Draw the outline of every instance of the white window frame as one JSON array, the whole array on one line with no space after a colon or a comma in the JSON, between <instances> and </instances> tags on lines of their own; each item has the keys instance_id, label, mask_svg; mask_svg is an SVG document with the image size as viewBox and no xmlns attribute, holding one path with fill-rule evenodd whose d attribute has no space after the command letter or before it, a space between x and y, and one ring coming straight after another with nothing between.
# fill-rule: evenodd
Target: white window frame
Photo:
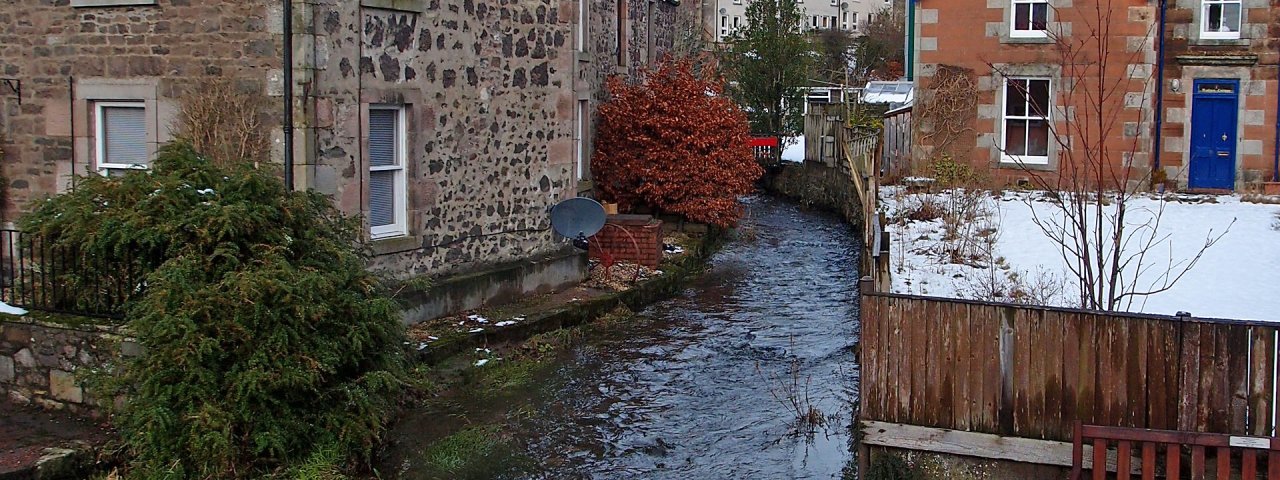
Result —
<instances>
[{"instance_id":1,"label":"white window frame","mask_svg":"<svg viewBox=\"0 0 1280 480\"><path fill-rule=\"evenodd\" d=\"M1243 29L1245 8L1242 0L1201 0L1200 11L1200 38L1205 39L1237 39L1241 38L1241 30ZM1237 31L1231 32L1212 31L1208 30L1209 22L1209 10L1211 6L1216 5L1221 6L1224 16L1223 23L1226 23L1225 18L1226 6L1231 4L1238 5Z\"/></svg>"},{"instance_id":2,"label":"white window frame","mask_svg":"<svg viewBox=\"0 0 1280 480\"><path fill-rule=\"evenodd\" d=\"M577 27L575 32L576 48L578 52L586 52L589 24L589 7L588 0L578 0L577 11Z\"/></svg>"},{"instance_id":3,"label":"white window frame","mask_svg":"<svg viewBox=\"0 0 1280 480\"><path fill-rule=\"evenodd\" d=\"M1049 15L1052 9L1049 0L1011 0L1011 4L1009 10L1009 36L1012 38L1045 38L1049 35L1047 31ZM1029 21L1034 25L1034 13L1035 5L1040 4L1044 5L1046 12L1046 30L1040 30L1033 29L1025 30L1021 30L1017 28L1017 13L1018 5L1029 5Z\"/></svg>"},{"instance_id":4,"label":"white window frame","mask_svg":"<svg viewBox=\"0 0 1280 480\"><path fill-rule=\"evenodd\" d=\"M94 103L95 128L94 133L95 160L97 171L103 175L108 175L111 170L146 170L150 168L148 164L123 164L106 162L106 150L105 119L104 110L108 108L135 108L142 109L145 117L147 113L146 101L102 101ZM144 133L150 139L150 130Z\"/></svg>"},{"instance_id":5,"label":"white window frame","mask_svg":"<svg viewBox=\"0 0 1280 480\"><path fill-rule=\"evenodd\" d=\"M395 153L396 157L396 164L385 166L373 166L370 158L369 172L384 171L393 171L397 172L393 185L394 191L394 204L395 220L393 224L378 226L370 225L370 239L380 239L398 237L407 235L407 181L406 177L407 151L407 108L403 105L375 104L369 106L369 111L384 110L396 111ZM368 140L366 139L366 150Z\"/></svg>"},{"instance_id":6,"label":"white window frame","mask_svg":"<svg viewBox=\"0 0 1280 480\"><path fill-rule=\"evenodd\" d=\"M720 20L720 36L721 40L727 39L729 36L728 21L729 15L721 15Z\"/></svg>"},{"instance_id":7,"label":"white window frame","mask_svg":"<svg viewBox=\"0 0 1280 480\"><path fill-rule=\"evenodd\" d=\"M1000 148L1001 162L1033 166L1048 166L1053 146L1052 119L1054 92L1054 83L1052 78L1024 76L1005 78L1001 92L1002 96L1000 106L1001 110L999 127L1001 131ZM1042 156L1016 155L1010 155L1007 150L1008 124L1008 120L1044 120L1049 126L1049 133L1046 139L1046 155ZM1026 115L1012 116L1008 114L1009 90L1011 82L1023 80L1028 81L1045 81L1048 85L1048 94L1046 107L1043 116L1032 116L1031 101L1029 91L1024 95L1026 104ZM1028 139L1024 139L1024 145L1029 144L1030 128L1025 131Z\"/></svg>"},{"instance_id":8,"label":"white window frame","mask_svg":"<svg viewBox=\"0 0 1280 480\"><path fill-rule=\"evenodd\" d=\"M587 180L589 156L588 146L588 142L590 115L590 104L589 100L583 99L579 99L575 108L574 139L575 174L579 181L583 181Z\"/></svg>"}]
</instances>

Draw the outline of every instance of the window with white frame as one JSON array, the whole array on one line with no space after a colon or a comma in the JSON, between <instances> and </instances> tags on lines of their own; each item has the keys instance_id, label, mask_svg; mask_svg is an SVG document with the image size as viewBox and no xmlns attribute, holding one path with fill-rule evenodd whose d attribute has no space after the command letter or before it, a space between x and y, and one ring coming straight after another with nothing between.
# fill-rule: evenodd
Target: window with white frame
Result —
<instances>
[{"instance_id":1,"label":"window with white frame","mask_svg":"<svg viewBox=\"0 0 1280 480\"><path fill-rule=\"evenodd\" d=\"M1048 26L1049 0L1012 0L1010 37L1045 37Z\"/></svg>"},{"instance_id":2,"label":"window with white frame","mask_svg":"<svg viewBox=\"0 0 1280 480\"><path fill-rule=\"evenodd\" d=\"M141 102L96 102L95 107L95 136L94 140L97 165L100 172L106 174L112 170L145 169L149 167L150 159L145 104Z\"/></svg>"},{"instance_id":3,"label":"window with white frame","mask_svg":"<svg viewBox=\"0 0 1280 480\"><path fill-rule=\"evenodd\" d=\"M574 139L575 168L577 177L580 181L588 180L589 166L589 143L587 139L590 119L589 100L579 100L575 115L574 130Z\"/></svg>"},{"instance_id":4,"label":"window with white frame","mask_svg":"<svg viewBox=\"0 0 1280 480\"><path fill-rule=\"evenodd\" d=\"M576 39L576 44L578 52L585 52L589 26L589 5L587 0L578 0L577 24Z\"/></svg>"},{"instance_id":5,"label":"window with white frame","mask_svg":"<svg viewBox=\"0 0 1280 480\"><path fill-rule=\"evenodd\" d=\"M368 141L369 175L368 189L370 234L375 239L407 235L406 158L407 154L406 141L407 132L405 110L403 106L378 105L369 107Z\"/></svg>"},{"instance_id":6,"label":"window with white frame","mask_svg":"<svg viewBox=\"0 0 1280 480\"><path fill-rule=\"evenodd\" d=\"M1005 82L1003 91L1004 103L1002 131L1002 161L1031 165L1047 165L1049 161L1049 147L1051 139L1050 125L1051 117L1051 80L1043 78L1010 78Z\"/></svg>"},{"instance_id":7,"label":"window with white frame","mask_svg":"<svg viewBox=\"0 0 1280 480\"><path fill-rule=\"evenodd\" d=\"M1210 39L1240 39L1240 30L1242 19L1242 0L1202 0L1201 25L1201 38Z\"/></svg>"},{"instance_id":8,"label":"window with white frame","mask_svg":"<svg viewBox=\"0 0 1280 480\"><path fill-rule=\"evenodd\" d=\"M721 39L725 39L729 37L728 22L728 15L722 15L720 19L720 35Z\"/></svg>"},{"instance_id":9,"label":"window with white frame","mask_svg":"<svg viewBox=\"0 0 1280 480\"><path fill-rule=\"evenodd\" d=\"M851 20L851 30L853 31L857 31L858 29L858 12L854 12L850 15L852 15Z\"/></svg>"},{"instance_id":10,"label":"window with white frame","mask_svg":"<svg viewBox=\"0 0 1280 480\"><path fill-rule=\"evenodd\" d=\"M741 26L741 18L738 16L733 16L732 23L732 31L736 34L740 30Z\"/></svg>"}]
</instances>

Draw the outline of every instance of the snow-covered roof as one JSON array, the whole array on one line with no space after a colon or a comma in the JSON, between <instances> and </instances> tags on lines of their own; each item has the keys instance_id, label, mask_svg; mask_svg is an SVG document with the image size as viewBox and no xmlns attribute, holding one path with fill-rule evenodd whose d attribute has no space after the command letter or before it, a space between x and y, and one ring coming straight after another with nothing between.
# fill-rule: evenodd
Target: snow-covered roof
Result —
<instances>
[{"instance_id":1,"label":"snow-covered roof","mask_svg":"<svg viewBox=\"0 0 1280 480\"><path fill-rule=\"evenodd\" d=\"M913 83L908 81L870 81L862 92L862 102L866 103L900 105L905 104L913 100L914 96L914 92Z\"/></svg>"}]
</instances>

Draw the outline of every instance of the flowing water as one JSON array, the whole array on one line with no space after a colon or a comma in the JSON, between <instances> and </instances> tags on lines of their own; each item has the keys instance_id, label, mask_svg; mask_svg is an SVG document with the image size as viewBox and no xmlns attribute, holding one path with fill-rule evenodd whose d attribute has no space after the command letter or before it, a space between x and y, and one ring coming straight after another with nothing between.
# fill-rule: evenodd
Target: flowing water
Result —
<instances>
[{"instance_id":1,"label":"flowing water","mask_svg":"<svg viewBox=\"0 0 1280 480\"><path fill-rule=\"evenodd\" d=\"M533 462L517 478L782 479L840 479L851 458L849 427L858 389L858 372L853 349L859 335L857 304L857 239L850 228L832 216L806 211L786 201L756 196L750 200L742 234L712 258L707 272L677 297L642 310L637 319L577 343L562 359L502 431L518 439L519 450ZM400 478L418 478L410 460L397 467ZM809 422L797 422L803 413Z\"/></svg>"}]
</instances>

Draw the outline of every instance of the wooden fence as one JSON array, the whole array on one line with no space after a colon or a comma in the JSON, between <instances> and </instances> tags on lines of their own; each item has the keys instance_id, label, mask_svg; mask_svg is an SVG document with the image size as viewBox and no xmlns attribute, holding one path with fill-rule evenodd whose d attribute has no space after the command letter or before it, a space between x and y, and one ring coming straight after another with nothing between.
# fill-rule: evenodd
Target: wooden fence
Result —
<instances>
[{"instance_id":1,"label":"wooden fence","mask_svg":"<svg viewBox=\"0 0 1280 480\"><path fill-rule=\"evenodd\" d=\"M862 295L862 419L1038 439L1071 442L1076 421L1094 425L1260 436L1272 436L1277 324L1044 308L866 292Z\"/></svg>"}]
</instances>

